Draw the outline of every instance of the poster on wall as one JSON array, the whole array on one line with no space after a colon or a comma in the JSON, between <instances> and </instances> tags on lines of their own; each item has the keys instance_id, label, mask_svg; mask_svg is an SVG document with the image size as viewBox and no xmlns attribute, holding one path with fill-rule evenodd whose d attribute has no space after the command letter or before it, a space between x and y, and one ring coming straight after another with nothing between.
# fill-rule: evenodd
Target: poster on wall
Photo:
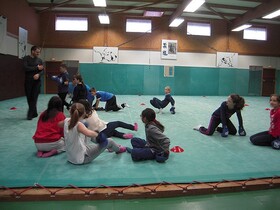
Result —
<instances>
[{"instance_id":1,"label":"poster on wall","mask_svg":"<svg viewBox=\"0 0 280 210\"><path fill-rule=\"evenodd\" d=\"M217 52L217 67L233 68L237 68L238 66L238 53L228 52Z\"/></svg>"},{"instance_id":2,"label":"poster on wall","mask_svg":"<svg viewBox=\"0 0 280 210\"><path fill-rule=\"evenodd\" d=\"M7 31L7 18L3 16L0 16L0 53L3 53L4 54L6 50L5 40Z\"/></svg>"},{"instance_id":3,"label":"poster on wall","mask_svg":"<svg viewBox=\"0 0 280 210\"><path fill-rule=\"evenodd\" d=\"M18 46L18 54L19 58L22 58L27 55L27 38L28 34L27 30L26 30L23 28L19 27L19 31Z\"/></svg>"},{"instance_id":4,"label":"poster on wall","mask_svg":"<svg viewBox=\"0 0 280 210\"><path fill-rule=\"evenodd\" d=\"M162 40L161 49L161 59L167 59L176 60L177 58L177 40Z\"/></svg>"},{"instance_id":5,"label":"poster on wall","mask_svg":"<svg viewBox=\"0 0 280 210\"><path fill-rule=\"evenodd\" d=\"M118 63L118 47L93 47L93 63Z\"/></svg>"}]
</instances>

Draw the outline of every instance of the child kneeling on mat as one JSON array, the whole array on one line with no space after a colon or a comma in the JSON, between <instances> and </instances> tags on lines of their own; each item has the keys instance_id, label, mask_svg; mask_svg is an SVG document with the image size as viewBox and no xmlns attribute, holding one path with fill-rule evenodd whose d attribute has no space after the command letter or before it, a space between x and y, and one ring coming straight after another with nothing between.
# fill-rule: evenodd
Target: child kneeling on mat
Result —
<instances>
[{"instance_id":1,"label":"child kneeling on mat","mask_svg":"<svg viewBox=\"0 0 280 210\"><path fill-rule=\"evenodd\" d=\"M131 156L134 161L149 160L155 160L160 163L165 162L169 157L170 139L163 134L164 130L164 126L160 122L156 120L156 114L153 109L147 108L142 111L141 117L142 121L145 125L146 140L139 138L132 138L131 143L133 148L126 148L127 152L131 153Z\"/></svg>"}]
</instances>

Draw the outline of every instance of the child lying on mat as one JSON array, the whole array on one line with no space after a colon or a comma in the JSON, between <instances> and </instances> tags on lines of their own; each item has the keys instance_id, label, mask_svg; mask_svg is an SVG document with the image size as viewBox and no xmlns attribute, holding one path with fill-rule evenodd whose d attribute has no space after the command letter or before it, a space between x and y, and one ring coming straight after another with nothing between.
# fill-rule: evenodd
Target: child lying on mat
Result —
<instances>
[{"instance_id":1,"label":"child lying on mat","mask_svg":"<svg viewBox=\"0 0 280 210\"><path fill-rule=\"evenodd\" d=\"M148 108L143 110L141 116L142 121L145 125L146 140L138 138L131 138L132 149L127 147L127 152L131 153L131 156L134 161L151 160L155 159L156 161L161 163L166 161L169 157L169 153L170 139L163 134L164 130L164 126L160 122L156 120L156 114L153 109Z\"/></svg>"},{"instance_id":2,"label":"child lying on mat","mask_svg":"<svg viewBox=\"0 0 280 210\"><path fill-rule=\"evenodd\" d=\"M214 131L216 130L221 133L222 138L223 137L227 137L230 133L230 135L235 135L237 132L236 128L230 120L230 118L235 112L238 118L239 126L238 132L240 136L246 136L246 133L243 127L243 121L242 117L241 112L245 104L244 98L236 94L232 94L228 96L227 101L222 102L222 103L218 109L214 111L211 118L209 123L208 128L206 128L200 125L192 129L197 130L203 134L208 135L213 135ZM223 127L218 127L218 126L221 122L222 126Z\"/></svg>"},{"instance_id":3,"label":"child lying on mat","mask_svg":"<svg viewBox=\"0 0 280 210\"><path fill-rule=\"evenodd\" d=\"M96 158L107 148L117 153L121 153L126 151L124 147L119 147L113 140L107 139L106 135L102 133L98 134L97 132L90 130L81 122L84 118L86 114L84 106L80 103L74 103L70 109L70 118L67 118L59 123L59 126L64 128L64 134L66 149L67 160L73 164L85 164L90 162ZM87 137L94 138L96 144L88 144L86 138Z\"/></svg>"},{"instance_id":4,"label":"child lying on mat","mask_svg":"<svg viewBox=\"0 0 280 210\"><path fill-rule=\"evenodd\" d=\"M65 119L65 117L62 111L63 109L63 104L61 98L57 96L53 96L48 103L48 108L40 116L38 120L37 127L33 138L38 151L37 152L37 157L42 157L44 158L52 156L65 151L65 146L63 129L58 127L58 122L59 122Z\"/></svg>"}]
</instances>

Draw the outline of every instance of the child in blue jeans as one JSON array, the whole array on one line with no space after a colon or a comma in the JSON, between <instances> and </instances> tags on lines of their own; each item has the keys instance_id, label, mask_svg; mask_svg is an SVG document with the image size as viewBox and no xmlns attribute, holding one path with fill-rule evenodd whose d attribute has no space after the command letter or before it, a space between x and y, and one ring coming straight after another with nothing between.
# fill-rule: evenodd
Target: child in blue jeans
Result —
<instances>
[{"instance_id":1,"label":"child in blue jeans","mask_svg":"<svg viewBox=\"0 0 280 210\"><path fill-rule=\"evenodd\" d=\"M164 130L164 126L160 122L156 120L156 115L153 109L147 108L142 111L141 117L142 121L145 125L146 140L139 138L132 138L131 143L133 148L127 148L127 152L131 153L131 156L134 161L151 160L155 159L156 161L161 163L166 161L169 157L170 139L163 134Z\"/></svg>"}]
</instances>

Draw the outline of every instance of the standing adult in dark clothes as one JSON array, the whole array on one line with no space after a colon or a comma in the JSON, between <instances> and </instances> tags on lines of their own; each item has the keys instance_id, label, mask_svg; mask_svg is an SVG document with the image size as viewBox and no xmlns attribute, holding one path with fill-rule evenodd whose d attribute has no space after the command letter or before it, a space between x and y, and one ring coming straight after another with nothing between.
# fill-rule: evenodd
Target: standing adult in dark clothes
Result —
<instances>
[{"instance_id":1,"label":"standing adult in dark clothes","mask_svg":"<svg viewBox=\"0 0 280 210\"><path fill-rule=\"evenodd\" d=\"M41 50L39 47L35 46L34 45L31 49L31 55L26 56L23 58L23 62L25 74L25 91L27 99L28 104L28 108L27 119L30 120L38 116L37 109L37 102L38 96L40 92L41 83L41 79L40 79L44 69L42 60L39 57Z\"/></svg>"}]
</instances>

